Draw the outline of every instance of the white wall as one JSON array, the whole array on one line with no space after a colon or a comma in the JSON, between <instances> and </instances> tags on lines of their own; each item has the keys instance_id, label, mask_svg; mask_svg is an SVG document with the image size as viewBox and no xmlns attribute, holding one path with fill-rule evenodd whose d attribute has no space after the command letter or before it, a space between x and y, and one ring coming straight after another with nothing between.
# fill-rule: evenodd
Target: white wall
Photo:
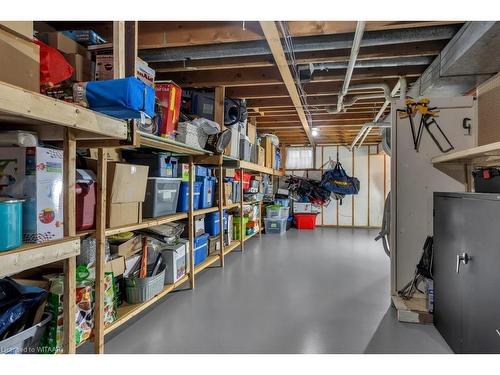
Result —
<instances>
[{"instance_id":1,"label":"white wall","mask_svg":"<svg viewBox=\"0 0 500 375\"><path fill-rule=\"evenodd\" d=\"M399 119L396 113L396 108L404 108L404 103L395 100L391 105L392 127L391 152L392 152L391 167L391 292L394 293L405 285L412 277L416 266L422 253L422 247L427 235L432 235L433 192L442 191L464 191L464 186L432 166L431 158L442 154L425 131L422 138L419 153L414 150L410 127L408 119ZM466 117L474 119L474 101L472 97L459 97L457 98L430 98L431 106L437 106L440 110L437 121L457 151L474 146L474 137L465 135L461 120ZM474 120L472 126L476 126Z\"/></svg>"},{"instance_id":2,"label":"white wall","mask_svg":"<svg viewBox=\"0 0 500 375\"><path fill-rule=\"evenodd\" d=\"M390 158L385 155L378 146L364 146L354 149L353 153L344 146L331 145L333 146L320 146L316 147L315 171L287 171L286 173L315 179L319 179L322 173L329 168L328 164L321 168L330 159L337 160L337 152L339 160L348 174L357 177L360 181L360 191L357 195L344 198L341 205L336 201L332 201L327 207L323 207L322 212L317 217L317 225L367 228L368 227L381 227L385 194L389 191L388 167Z\"/></svg>"}]
</instances>

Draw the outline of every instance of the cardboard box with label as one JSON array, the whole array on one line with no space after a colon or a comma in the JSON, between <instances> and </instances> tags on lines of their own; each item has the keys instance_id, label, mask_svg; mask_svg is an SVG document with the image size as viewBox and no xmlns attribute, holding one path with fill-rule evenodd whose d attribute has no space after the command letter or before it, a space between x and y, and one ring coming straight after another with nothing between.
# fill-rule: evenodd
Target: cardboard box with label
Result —
<instances>
[{"instance_id":1,"label":"cardboard box with label","mask_svg":"<svg viewBox=\"0 0 500 375\"><path fill-rule=\"evenodd\" d=\"M96 54L96 60L95 75L94 79L97 81L102 80L109 80L114 79L113 56L112 54ZM148 85L152 87L154 86L155 73L154 69L150 68L146 62L139 58L137 58L136 63L136 76L141 80Z\"/></svg>"},{"instance_id":2,"label":"cardboard box with label","mask_svg":"<svg viewBox=\"0 0 500 375\"><path fill-rule=\"evenodd\" d=\"M39 46L34 43L7 31L0 29L0 81L2 81L22 88L28 90L36 92L40 92L40 78L39 73L40 69L39 58Z\"/></svg>"},{"instance_id":3,"label":"cardboard box with label","mask_svg":"<svg viewBox=\"0 0 500 375\"><path fill-rule=\"evenodd\" d=\"M139 223L142 219L141 205L145 198L147 179L149 167L147 166L110 162L107 167L108 171L107 178L108 189L107 190L107 206L108 211L107 226L112 228L124 225Z\"/></svg>"},{"instance_id":4,"label":"cardboard box with label","mask_svg":"<svg viewBox=\"0 0 500 375\"><path fill-rule=\"evenodd\" d=\"M111 244L110 247L111 254L114 255L121 256L127 258L133 255L142 250L142 236L138 235L121 244Z\"/></svg>"},{"instance_id":5,"label":"cardboard box with label","mask_svg":"<svg viewBox=\"0 0 500 375\"><path fill-rule=\"evenodd\" d=\"M92 61L85 56L80 54L64 54L66 61L75 69L71 78L72 81L85 82L92 80Z\"/></svg>"},{"instance_id":6,"label":"cardboard box with label","mask_svg":"<svg viewBox=\"0 0 500 375\"><path fill-rule=\"evenodd\" d=\"M38 34L38 38L47 44L57 49L61 52L65 54L79 54L83 56L88 59L91 59L91 54L86 47L78 43L72 39L64 35L63 32L44 32Z\"/></svg>"},{"instance_id":7,"label":"cardboard box with label","mask_svg":"<svg viewBox=\"0 0 500 375\"><path fill-rule=\"evenodd\" d=\"M63 218L63 152L59 150L40 147L0 147L0 195L5 195L26 200L23 204L23 242L38 243L63 238L64 231Z\"/></svg>"}]
</instances>

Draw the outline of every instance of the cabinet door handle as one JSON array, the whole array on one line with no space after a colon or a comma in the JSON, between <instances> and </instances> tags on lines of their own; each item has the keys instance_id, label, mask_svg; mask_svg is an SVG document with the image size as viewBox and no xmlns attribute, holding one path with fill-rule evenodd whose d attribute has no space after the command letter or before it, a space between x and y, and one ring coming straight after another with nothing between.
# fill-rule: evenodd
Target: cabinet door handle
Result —
<instances>
[{"instance_id":1,"label":"cabinet door handle","mask_svg":"<svg viewBox=\"0 0 500 375\"><path fill-rule=\"evenodd\" d=\"M459 274L460 269L460 265L461 263L466 264L471 260L471 257L465 252L461 253L463 254L457 254L456 269L456 273Z\"/></svg>"}]
</instances>

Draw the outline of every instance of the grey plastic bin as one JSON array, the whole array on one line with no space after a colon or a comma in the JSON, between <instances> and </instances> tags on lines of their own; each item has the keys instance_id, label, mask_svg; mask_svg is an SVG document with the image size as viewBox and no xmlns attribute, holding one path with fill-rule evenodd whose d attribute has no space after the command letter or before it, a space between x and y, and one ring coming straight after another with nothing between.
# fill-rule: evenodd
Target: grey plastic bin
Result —
<instances>
[{"instance_id":1,"label":"grey plastic bin","mask_svg":"<svg viewBox=\"0 0 500 375\"><path fill-rule=\"evenodd\" d=\"M147 183L145 199L143 206L143 217L152 218L163 216L175 213L177 208L181 179L177 178L149 177Z\"/></svg>"},{"instance_id":2,"label":"grey plastic bin","mask_svg":"<svg viewBox=\"0 0 500 375\"><path fill-rule=\"evenodd\" d=\"M161 270L157 275L149 277L144 278L130 277L126 277L125 282L126 302L130 304L134 304L146 302L158 294L162 291L164 286L165 272L166 266L162 263L160 270Z\"/></svg>"},{"instance_id":3,"label":"grey plastic bin","mask_svg":"<svg viewBox=\"0 0 500 375\"><path fill-rule=\"evenodd\" d=\"M19 333L0 342L0 354L35 354L39 352L39 346L42 338L53 315L47 312L43 314L41 322Z\"/></svg>"}]
</instances>

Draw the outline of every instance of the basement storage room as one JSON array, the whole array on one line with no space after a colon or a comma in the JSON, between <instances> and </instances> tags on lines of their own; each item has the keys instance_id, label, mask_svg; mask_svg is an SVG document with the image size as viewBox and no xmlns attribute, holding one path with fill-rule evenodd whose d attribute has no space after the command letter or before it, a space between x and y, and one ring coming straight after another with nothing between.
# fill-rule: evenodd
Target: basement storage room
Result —
<instances>
[{"instance_id":1,"label":"basement storage room","mask_svg":"<svg viewBox=\"0 0 500 375\"><path fill-rule=\"evenodd\" d=\"M497 235L500 222L500 59L500 23L490 21L93 21L0 21L0 324L0 352L22 354L138 354L443 353L500 353L500 260Z\"/></svg>"}]
</instances>

